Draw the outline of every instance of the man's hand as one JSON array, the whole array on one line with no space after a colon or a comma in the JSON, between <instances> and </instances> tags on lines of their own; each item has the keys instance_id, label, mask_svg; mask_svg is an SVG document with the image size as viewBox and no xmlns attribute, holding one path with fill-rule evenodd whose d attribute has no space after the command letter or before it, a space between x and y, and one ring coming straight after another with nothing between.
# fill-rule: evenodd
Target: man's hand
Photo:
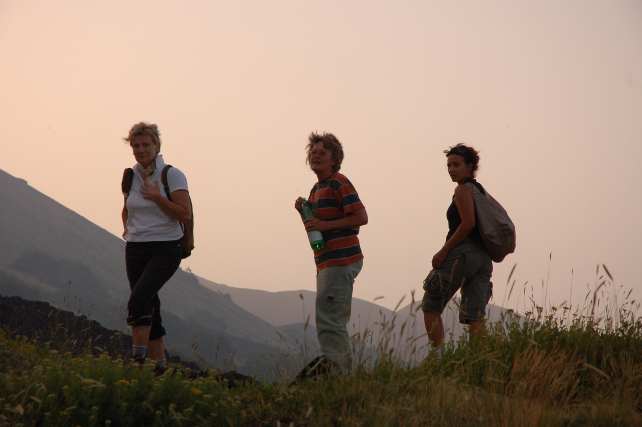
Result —
<instances>
[{"instance_id":1,"label":"man's hand","mask_svg":"<svg viewBox=\"0 0 642 427\"><path fill-rule=\"evenodd\" d=\"M368 223L368 219L365 207L356 211L348 213L346 216L338 220L326 221L316 218L305 219L304 224L306 231L318 231L322 232L346 230L359 227Z\"/></svg>"},{"instance_id":2,"label":"man's hand","mask_svg":"<svg viewBox=\"0 0 642 427\"><path fill-rule=\"evenodd\" d=\"M304 202L304 198L300 197L296 199L295 204L295 209L299 212L303 211L302 210L302 206Z\"/></svg>"},{"instance_id":3,"label":"man's hand","mask_svg":"<svg viewBox=\"0 0 642 427\"><path fill-rule=\"evenodd\" d=\"M309 218L304 221L304 225L307 232L314 231L318 231L322 232L330 230L329 229L328 225L329 225L327 221L323 221L319 219L315 218Z\"/></svg>"}]
</instances>

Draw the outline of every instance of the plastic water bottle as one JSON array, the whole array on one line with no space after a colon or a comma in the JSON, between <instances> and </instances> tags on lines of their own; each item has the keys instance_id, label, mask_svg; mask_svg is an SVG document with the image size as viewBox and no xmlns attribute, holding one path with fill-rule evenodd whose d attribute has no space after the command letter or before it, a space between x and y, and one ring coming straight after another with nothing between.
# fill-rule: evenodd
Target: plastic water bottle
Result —
<instances>
[{"instance_id":1,"label":"plastic water bottle","mask_svg":"<svg viewBox=\"0 0 642 427\"><path fill-rule=\"evenodd\" d=\"M325 245L321 231L307 231L308 238L310 242L312 249L317 250L324 249ZM307 201L305 198L304 201L301 212L301 216L303 221L309 218L313 218L314 216L311 205Z\"/></svg>"}]
</instances>

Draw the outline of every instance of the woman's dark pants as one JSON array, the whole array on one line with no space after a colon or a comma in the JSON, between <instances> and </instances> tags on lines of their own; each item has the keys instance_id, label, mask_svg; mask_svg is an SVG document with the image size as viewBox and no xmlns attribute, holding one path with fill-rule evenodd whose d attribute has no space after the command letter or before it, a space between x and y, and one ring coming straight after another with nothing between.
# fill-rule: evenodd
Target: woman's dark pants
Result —
<instances>
[{"instance_id":1,"label":"woman's dark pants","mask_svg":"<svg viewBox=\"0 0 642 427\"><path fill-rule=\"evenodd\" d=\"M162 325L162 319L160 313L160 300L157 293L173 275L179 267L182 257L182 239L175 241L149 242L127 242L126 247L126 269L131 291L128 307L127 325L132 326L151 326L149 341L163 337L167 333Z\"/></svg>"}]
</instances>

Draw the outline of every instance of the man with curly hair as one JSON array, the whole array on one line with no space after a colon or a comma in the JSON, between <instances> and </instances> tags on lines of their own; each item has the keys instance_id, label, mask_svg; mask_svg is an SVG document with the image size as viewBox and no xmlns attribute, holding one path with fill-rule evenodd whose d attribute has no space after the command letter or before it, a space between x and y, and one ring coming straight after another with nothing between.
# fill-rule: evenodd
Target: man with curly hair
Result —
<instances>
[{"instance_id":1,"label":"man with curly hair","mask_svg":"<svg viewBox=\"0 0 642 427\"><path fill-rule=\"evenodd\" d=\"M331 372L342 375L350 374L352 368L352 362L347 325L350 319L353 284L363 265L363 256L358 237L360 226L367 224L368 218L365 208L351 182L339 172L344 156L342 145L334 135L329 133L318 134L313 132L309 137L306 161L319 180L312 188L308 200L313 209L314 217L304 220L305 231L321 231L326 247L314 251L317 274L317 289L315 315L318 337L322 352L331 365ZM304 199L300 197L295 201L295 207L300 213Z\"/></svg>"}]
</instances>

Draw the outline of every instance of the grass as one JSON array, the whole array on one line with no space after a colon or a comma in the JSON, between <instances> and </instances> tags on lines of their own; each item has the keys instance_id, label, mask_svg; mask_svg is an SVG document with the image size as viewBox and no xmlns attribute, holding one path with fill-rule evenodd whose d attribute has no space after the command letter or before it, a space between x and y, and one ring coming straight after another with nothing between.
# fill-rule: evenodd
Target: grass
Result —
<instances>
[{"instance_id":1,"label":"grass","mask_svg":"<svg viewBox=\"0 0 642 427\"><path fill-rule=\"evenodd\" d=\"M642 425L642 320L635 317L635 303L608 290L612 283L607 279L588 295L582 308L560 305L545 309L534 305L532 310L521 315L510 311L502 321L487 325L487 337L481 342L468 342L468 337L447 344L441 362L432 356L415 360L402 357L382 344L378 356L360 364L355 375L349 378L304 383L291 389L281 382L245 385L230 389L212 378L187 379L178 371L155 377L152 363L139 368L105 356L94 357L89 352L76 357L32 345L24 339L10 340L0 333L0 425L165 426L214 425L294 426L439 426L443 425L484 426L629 426ZM420 354L410 349L404 355Z\"/></svg>"}]
</instances>

